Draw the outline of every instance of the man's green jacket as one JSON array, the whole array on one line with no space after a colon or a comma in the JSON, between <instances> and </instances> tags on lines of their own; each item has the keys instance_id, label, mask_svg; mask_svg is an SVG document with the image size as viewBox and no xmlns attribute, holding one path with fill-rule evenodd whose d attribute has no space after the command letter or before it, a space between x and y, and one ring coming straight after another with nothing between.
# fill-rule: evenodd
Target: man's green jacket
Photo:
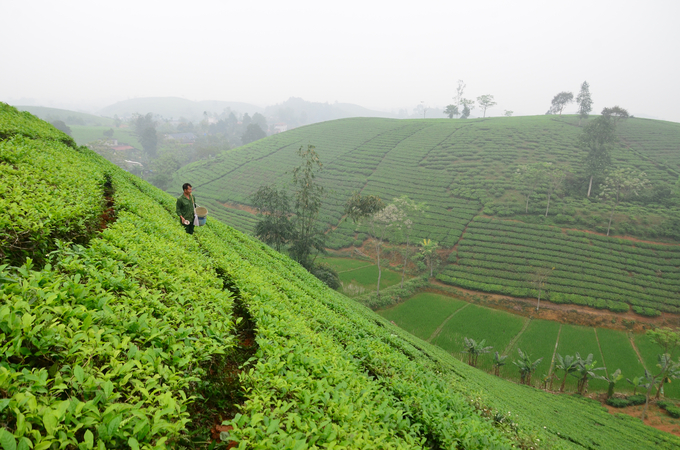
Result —
<instances>
[{"instance_id":1,"label":"man's green jacket","mask_svg":"<svg viewBox=\"0 0 680 450\"><path fill-rule=\"evenodd\" d=\"M191 200L187 199L183 194L181 196L177 198L176 207L176 215L180 216L189 221L193 222L194 218L195 199L192 194Z\"/></svg>"}]
</instances>

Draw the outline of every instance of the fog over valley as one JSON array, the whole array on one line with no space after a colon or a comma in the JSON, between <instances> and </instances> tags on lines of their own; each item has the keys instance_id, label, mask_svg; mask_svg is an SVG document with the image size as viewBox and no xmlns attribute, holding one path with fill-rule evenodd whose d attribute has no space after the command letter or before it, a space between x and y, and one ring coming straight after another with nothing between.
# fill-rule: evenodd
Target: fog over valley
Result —
<instances>
[{"instance_id":1,"label":"fog over valley","mask_svg":"<svg viewBox=\"0 0 680 450\"><path fill-rule=\"evenodd\" d=\"M410 5L352 1L331 5L311 1L240 3L203 0L189 4L174 1L141 3L128 1L104 4L76 0L63 3L6 1L1 9L6 20L0 32L3 69L0 73L0 100L16 105L45 106L104 114L107 107L123 100L150 97L176 97L193 101L243 102L261 108L280 104L292 97L319 103L357 105L388 117L444 117L443 110L454 101L458 80L465 80L464 98L474 101L482 95L492 95L496 104L483 113L488 116L545 114L553 97L563 90L577 94L583 80L589 82L594 103L593 114L617 104L636 116L680 122L680 113L673 102L680 97L678 84L680 33L674 21L680 11L677 1L575 1L564 5L530 1L471 4L436 1ZM483 116L479 104L471 112L471 117ZM564 113L575 113L575 103L566 106Z\"/></svg>"}]
</instances>

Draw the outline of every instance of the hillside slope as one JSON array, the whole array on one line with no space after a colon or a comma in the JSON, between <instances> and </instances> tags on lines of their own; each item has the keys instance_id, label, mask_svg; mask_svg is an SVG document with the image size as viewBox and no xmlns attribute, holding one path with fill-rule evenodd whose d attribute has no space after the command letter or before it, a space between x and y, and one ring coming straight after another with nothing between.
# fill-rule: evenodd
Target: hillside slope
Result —
<instances>
[{"instance_id":1,"label":"hillside slope","mask_svg":"<svg viewBox=\"0 0 680 450\"><path fill-rule=\"evenodd\" d=\"M212 419L222 419L232 427L221 436L243 448L433 448L678 448L680 439L647 427L628 416L607 414L598 404L572 397L556 396L501 380L460 363L445 352L407 334L365 308L326 287L291 260L216 220L187 236L174 216L174 199L108 163L43 122L0 103L0 236L3 251L0 269L0 325L3 355L0 364L0 444L5 448L205 448Z\"/></svg>"},{"instance_id":2,"label":"hillside slope","mask_svg":"<svg viewBox=\"0 0 680 450\"><path fill-rule=\"evenodd\" d=\"M556 301L624 311L631 305L639 313L656 316L662 312L680 313L680 245L680 198L673 194L680 170L680 124L633 118L618 125L619 140L612 152L614 166L646 171L653 187L621 203L616 210L612 233L661 243L644 243L612 236L603 239L612 205L600 200L596 194L586 199L588 179L581 174L584 151L575 146L581 129L575 117L538 116L465 120L421 120L347 119L303 127L232 150L216 160L187 165L175 175L174 187L191 181L199 199L211 209L211 214L242 230L252 232L256 217L247 211L251 196L261 185L290 183L290 170L299 164L295 151L301 146L315 145L325 168L318 178L330 192L322 212L331 249L363 244L366 231L341 218L344 203L354 191L378 195L388 201L403 194L428 206L426 213L413 218L414 240L431 239L447 248L463 244L452 256L441 280L472 289L524 297L537 295L530 282L533 270L549 265L556 268L550 290ZM532 162L549 162L573 171L562 189L551 198L549 212L546 216L547 193L539 188L530 198L527 213L524 200L512 182L517 166Z\"/></svg>"}]
</instances>

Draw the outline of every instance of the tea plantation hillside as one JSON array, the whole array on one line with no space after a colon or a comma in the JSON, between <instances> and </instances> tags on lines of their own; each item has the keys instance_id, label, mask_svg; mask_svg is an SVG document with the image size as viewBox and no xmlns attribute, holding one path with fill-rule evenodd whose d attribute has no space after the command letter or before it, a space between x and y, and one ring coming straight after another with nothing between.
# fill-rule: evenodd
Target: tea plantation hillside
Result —
<instances>
[{"instance_id":1,"label":"tea plantation hillside","mask_svg":"<svg viewBox=\"0 0 680 450\"><path fill-rule=\"evenodd\" d=\"M345 119L299 128L232 150L218 159L186 166L176 174L174 186L190 181L196 188L196 195L221 220L250 233L257 217L238 206L249 205L251 195L261 186L273 183L282 186L290 182L290 170L300 164L295 151L301 146L314 145L325 167L318 177L330 192L323 210L329 248L360 246L366 237L365 231L342 219L343 204L354 191L379 195L387 201L404 194L427 205L426 213L414 218L415 239L428 238L449 249L460 243L440 277L441 281L476 290L519 296L538 296L529 280L538 267L555 267L550 288L553 301L626 311L632 306L638 313L653 316L665 312L680 312L680 195L677 185L680 168L680 124L634 118L617 124L617 139L612 151L612 167L645 171L652 188L628 196L616 209L611 237L601 236L606 232L612 205L600 199L597 178L592 196L587 199L588 177L583 174L584 151L576 145L582 129L575 117L538 116L463 120L429 120ZM547 216L547 191L539 187L529 198L528 206L512 180L520 165L535 162L551 163L573 172L552 198ZM661 244L634 242L614 235L632 236Z\"/></svg>"},{"instance_id":2,"label":"tea plantation hillside","mask_svg":"<svg viewBox=\"0 0 680 450\"><path fill-rule=\"evenodd\" d=\"M42 121L0 103L0 346L0 444L3 449L207 448L213 423L224 420L221 445L263 449L354 448L358 449L621 448L679 448L680 438L649 428L629 416L608 414L598 403L569 396L557 396L501 380L460 363L445 352L400 330L369 310L327 288L291 260L216 220L187 236L175 218L173 198L107 162Z\"/></svg>"}]
</instances>

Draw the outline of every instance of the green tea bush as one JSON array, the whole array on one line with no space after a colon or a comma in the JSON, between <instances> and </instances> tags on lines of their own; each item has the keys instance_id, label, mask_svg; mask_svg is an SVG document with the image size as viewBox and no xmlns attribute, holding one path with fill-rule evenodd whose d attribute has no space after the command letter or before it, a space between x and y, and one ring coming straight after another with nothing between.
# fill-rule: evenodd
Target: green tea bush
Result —
<instances>
[{"instance_id":1,"label":"green tea bush","mask_svg":"<svg viewBox=\"0 0 680 450\"><path fill-rule=\"evenodd\" d=\"M633 406L640 405L646 403L646 397L645 395L637 394L639 395L631 396L627 397L626 399L629 403L629 404Z\"/></svg>"},{"instance_id":2,"label":"green tea bush","mask_svg":"<svg viewBox=\"0 0 680 450\"><path fill-rule=\"evenodd\" d=\"M611 397L606 400L607 404L614 407L619 408L628 407L631 403L627 399L623 399L614 397Z\"/></svg>"}]
</instances>

